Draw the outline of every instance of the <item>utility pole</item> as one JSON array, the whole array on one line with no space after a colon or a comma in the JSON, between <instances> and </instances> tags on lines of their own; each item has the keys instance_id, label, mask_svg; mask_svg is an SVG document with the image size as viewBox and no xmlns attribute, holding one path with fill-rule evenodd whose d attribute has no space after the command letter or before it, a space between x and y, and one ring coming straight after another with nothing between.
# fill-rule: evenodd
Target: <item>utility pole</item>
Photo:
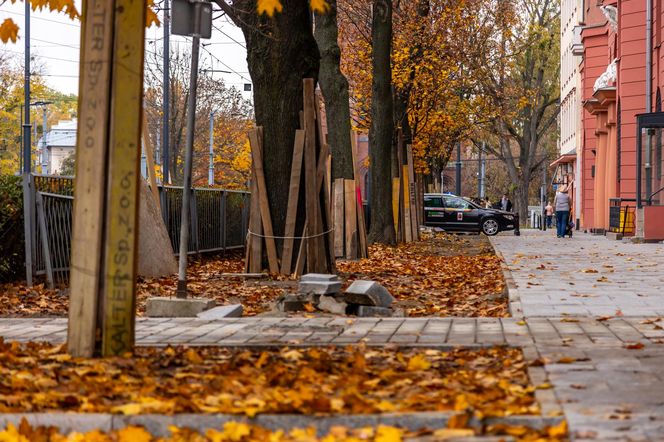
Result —
<instances>
[{"instance_id":1,"label":"utility pole","mask_svg":"<svg viewBox=\"0 0 664 442\"><path fill-rule=\"evenodd\" d=\"M25 20L24 53L25 57L24 62L24 105L23 144L23 172L28 175L31 171L31 141L30 102L30 65L31 61L30 52L30 2L25 2Z\"/></svg>"},{"instance_id":2,"label":"utility pole","mask_svg":"<svg viewBox=\"0 0 664 442\"><path fill-rule=\"evenodd\" d=\"M209 137L210 135L209 150L209 171L208 182L209 186L214 186L214 153L213 149L214 137L213 130L214 132L214 119L215 113L213 110L210 114L210 132Z\"/></svg>"},{"instance_id":3,"label":"utility pole","mask_svg":"<svg viewBox=\"0 0 664 442\"><path fill-rule=\"evenodd\" d=\"M179 270L176 297L182 299L187 298L187 281L186 277L189 236L192 172L192 162L195 126L197 89L199 63L200 43L200 38L210 38L211 30L212 9L211 4L200 0L189 2L178 0L175 4L179 9L178 14L173 13L178 22L174 22L174 33L181 35L188 35L192 37L192 51L190 79L190 89L187 113L187 134L186 139L182 206L179 251Z\"/></svg>"},{"instance_id":4,"label":"utility pole","mask_svg":"<svg viewBox=\"0 0 664 442\"><path fill-rule=\"evenodd\" d=\"M457 155L456 170L456 190L455 192L457 196L461 196L461 164L462 166L461 159L461 143L457 141L456 150Z\"/></svg>"},{"instance_id":5,"label":"utility pole","mask_svg":"<svg viewBox=\"0 0 664 442\"><path fill-rule=\"evenodd\" d=\"M478 157L478 198L483 198L483 185L482 166L483 162L482 157L484 145L481 145L483 146L479 148Z\"/></svg>"},{"instance_id":6,"label":"utility pole","mask_svg":"<svg viewBox=\"0 0 664 442\"><path fill-rule=\"evenodd\" d=\"M170 184L169 169L169 141L170 103L170 4L169 0L164 0L163 46L163 121L162 125L163 133L163 162L162 167L163 181L164 185Z\"/></svg>"},{"instance_id":7,"label":"utility pole","mask_svg":"<svg viewBox=\"0 0 664 442\"><path fill-rule=\"evenodd\" d=\"M155 160L155 164L160 165L162 165L160 152L161 148L160 140L161 140L159 131L156 131L156 139ZM157 183L161 185L161 177L157 176ZM162 168L162 175L163 173L163 167Z\"/></svg>"},{"instance_id":8,"label":"utility pole","mask_svg":"<svg viewBox=\"0 0 664 442\"><path fill-rule=\"evenodd\" d=\"M45 104L43 107L43 120L42 135L41 158L41 168L40 172L43 174L45 173L46 157L46 149L47 119L47 108Z\"/></svg>"},{"instance_id":9,"label":"utility pole","mask_svg":"<svg viewBox=\"0 0 664 442\"><path fill-rule=\"evenodd\" d=\"M23 192L25 253L26 279L28 286L32 286L32 256L33 251L32 236L32 205L30 180L31 164L31 154L30 89L30 1L25 1L25 31L24 39L25 43L24 50L24 107L23 140Z\"/></svg>"},{"instance_id":10,"label":"utility pole","mask_svg":"<svg viewBox=\"0 0 664 442\"><path fill-rule=\"evenodd\" d=\"M547 168L544 164L543 171L543 179L541 191L541 207L542 215L541 230L545 231L547 227L545 222L546 218L546 209L545 211L547 196Z\"/></svg>"}]
</instances>

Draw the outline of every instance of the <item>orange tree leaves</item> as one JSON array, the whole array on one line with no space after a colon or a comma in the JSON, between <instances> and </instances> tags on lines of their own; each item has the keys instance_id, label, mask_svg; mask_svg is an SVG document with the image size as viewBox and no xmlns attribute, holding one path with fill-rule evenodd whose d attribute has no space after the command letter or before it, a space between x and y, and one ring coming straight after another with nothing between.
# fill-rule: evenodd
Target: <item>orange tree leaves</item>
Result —
<instances>
[{"instance_id":1,"label":"orange tree leaves","mask_svg":"<svg viewBox=\"0 0 664 442\"><path fill-rule=\"evenodd\" d=\"M370 258L357 261L338 261L337 267L341 275L349 281L356 279L371 279L383 284L397 300L397 305L405 309L408 316L486 316L501 317L508 316L507 302L504 294L505 286L500 261L484 237L480 236L466 238L442 234L416 243L402 244L396 247L374 245L370 246Z\"/></svg>"},{"instance_id":2,"label":"orange tree leaves","mask_svg":"<svg viewBox=\"0 0 664 442\"><path fill-rule=\"evenodd\" d=\"M453 143L468 136L478 122L490 117L491 109L483 96L476 93L478 80L468 68L484 55L483 47L496 23L488 20L483 0L444 0L429 6L425 17L420 11L422 1L400 2L394 13L394 30L392 60L392 77L396 96L408 96L406 113L412 132L416 167L419 172L426 172L432 162L446 160ZM371 0L344 0L339 2L340 35L342 51L342 68L350 82L352 111L356 128L367 131L370 124L371 80Z\"/></svg>"},{"instance_id":3,"label":"orange tree leaves","mask_svg":"<svg viewBox=\"0 0 664 442\"><path fill-rule=\"evenodd\" d=\"M428 350L394 350L362 348L335 348L283 349L270 351L230 350L218 347L200 348L139 348L133 358L79 359L66 354L64 346L33 343L21 345L0 341L0 413L49 411L106 412L129 415L147 413L228 413L250 416L267 413L323 414L365 414L406 411L445 411L470 413L479 418L520 414L539 414L539 409L527 373L527 365L520 350L502 347L475 350L459 349L450 351Z\"/></svg>"},{"instance_id":4,"label":"orange tree leaves","mask_svg":"<svg viewBox=\"0 0 664 442\"><path fill-rule=\"evenodd\" d=\"M81 15L76 6L74 0L29 0L33 11L40 10L47 10L51 12L60 12L66 14L71 20L80 19ZM4 43L11 41L16 43L19 29L15 22L11 19L7 17L0 25L0 40ZM159 25L159 20L155 11L154 0L146 0L148 7L146 19L146 28L155 25ZM9 0L14 4L19 0Z\"/></svg>"}]
</instances>

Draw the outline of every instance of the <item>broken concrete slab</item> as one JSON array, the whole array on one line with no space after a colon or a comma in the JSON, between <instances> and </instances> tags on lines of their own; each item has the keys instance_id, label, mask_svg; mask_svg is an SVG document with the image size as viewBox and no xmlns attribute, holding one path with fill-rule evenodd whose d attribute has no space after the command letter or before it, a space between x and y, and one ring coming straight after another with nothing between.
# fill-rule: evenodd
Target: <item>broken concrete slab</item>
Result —
<instances>
[{"instance_id":1,"label":"broken concrete slab","mask_svg":"<svg viewBox=\"0 0 664 442\"><path fill-rule=\"evenodd\" d=\"M389 307L395 299L387 290L387 289L375 281L365 280L357 280L352 283L345 292L344 299L348 304L353 304L383 307Z\"/></svg>"},{"instance_id":2,"label":"broken concrete slab","mask_svg":"<svg viewBox=\"0 0 664 442\"><path fill-rule=\"evenodd\" d=\"M347 303L339 301L332 296L322 295L319 300L317 307L320 310L334 314L341 315L345 315L347 308Z\"/></svg>"},{"instance_id":3,"label":"broken concrete slab","mask_svg":"<svg viewBox=\"0 0 664 442\"><path fill-rule=\"evenodd\" d=\"M281 296L277 299L276 306L277 310L284 312L289 312L302 311L306 310L306 305L309 304L314 305L318 304L319 298L320 295L314 294L297 294L289 293Z\"/></svg>"},{"instance_id":4,"label":"broken concrete slab","mask_svg":"<svg viewBox=\"0 0 664 442\"><path fill-rule=\"evenodd\" d=\"M340 293L342 284L340 281L300 281L298 287L298 291L303 294L311 293L320 295L329 294L335 294Z\"/></svg>"},{"instance_id":5,"label":"broken concrete slab","mask_svg":"<svg viewBox=\"0 0 664 442\"><path fill-rule=\"evenodd\" d=\"M302 276L300 281L304 281L308 282L312 281L321 282L319 281L326 282L341 282L338 276L334 274L324 274L310 273Z\"/></svg>"},{"instance_id":6,"label":"broken concrete slab","mask_svg":"<svg viewBox=\"0 0 664 442\"><path fill-rule=\"evenodd\" d=\"M199 319L210 320L214 320L227 318L242 317L243 311L243 306L240 304L235 304L231 305L218 306L204 311L196 315Z\"/></svg>"},{"instance_id":7,"label":"broken concrete slab","mask_svg":"<svg viewBox=\"0 0 664 442\"><path fill-rule=\"evenodd\" d=\"M192 298L182 299L178 298L156 297L147 299L146 310L146 316L151 317L168 317L172 318L179 317L195 317L200 313L215 307L216 303L213 299Z\"/></svg>"},{"instance_id":8,"label":"broken concrete slab","mask_svg":"<svg viewBox=\"0 0 664 442\"><path fill-rule=\"evenodd\" d=\"M392 309L384 307L371 306L363 305L359 305L355 306L351 306L351 312L359 317L392 317L394 313Z\"/></svg>"}]
</instances>

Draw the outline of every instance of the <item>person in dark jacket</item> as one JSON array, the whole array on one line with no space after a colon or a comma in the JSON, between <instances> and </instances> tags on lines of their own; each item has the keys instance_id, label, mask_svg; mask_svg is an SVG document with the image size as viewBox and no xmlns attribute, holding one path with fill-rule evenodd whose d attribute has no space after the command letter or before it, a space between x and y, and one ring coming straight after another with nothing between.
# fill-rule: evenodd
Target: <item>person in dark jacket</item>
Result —
<instances>
[{"instance_id":1,"label":"person in dark jacket","mask_svg":"<svg viewBox=\"0 0 664 442\"><path fill-rule=\"evenodd\" d=\"M500 201L500 209L508 212L512 212L513 205L507 194L504 194L501 200Z\"/></svg>"}]
</instances>

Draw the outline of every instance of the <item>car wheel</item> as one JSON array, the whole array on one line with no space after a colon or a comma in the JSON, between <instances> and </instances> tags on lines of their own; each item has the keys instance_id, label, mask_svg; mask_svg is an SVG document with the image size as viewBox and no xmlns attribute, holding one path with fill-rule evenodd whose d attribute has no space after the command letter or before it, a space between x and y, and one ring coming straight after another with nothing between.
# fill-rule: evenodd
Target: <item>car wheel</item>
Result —
<instances>
[{"instance_id":1,"label":"car wheel","mask_svg":"<svg viewBox=\"0 0 664 442\"><path fill-rule=\"evenodd\" d=\"M490 236L492 236L496 235L499 231L499 225L497 221L493 218L487 218L489 219L485 219L482 223L482 231L485 235Z\"/></svg>"}]
</instances>

